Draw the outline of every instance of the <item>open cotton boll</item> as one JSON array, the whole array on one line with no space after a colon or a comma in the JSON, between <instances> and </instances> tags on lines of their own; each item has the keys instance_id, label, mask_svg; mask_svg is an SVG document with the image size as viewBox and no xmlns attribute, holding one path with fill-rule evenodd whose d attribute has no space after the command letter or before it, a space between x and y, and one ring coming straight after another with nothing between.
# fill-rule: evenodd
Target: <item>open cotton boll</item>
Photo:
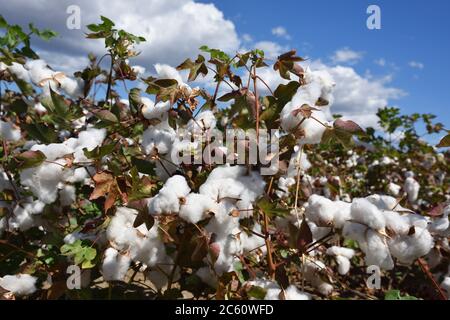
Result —
<instances>
[{"instance_id":1,"label":"open cotton boll","mask_svg":"<svg viewBox=\"0 0 450 320\"><path fill-rule=\"evenodd\" d=\"M216 127L217 120L216 119L213 112L209 110L205 111L203 111L194 118L196 119L191 119L187 124L187 130L193 135L200 135L206 132L206 133L209 132Z\"/></svg>"},{"instance_id":2,"label":"open cotton boll","mask_svg":"<svg viewBox=\"0 0 450 320\"><path fill-rule=\"evenodd\" d=\"M190 193L186 198L185 196L183 203L180 207L179 216L186 221L192 223L196 223L208 217L208 213L213 213L217 212L217 203L213 200L205 195L194 193Z\"/></svg>"},{"instance_id":3,"label":"open cotton boll","mask_svg":"<svg viewBox=\"0 0 450 320\"><path fill-rule=\"evenodd\" d=\"M11 123L0 120L0 139L14 142L20 140L21 136L21 131L19 128L15 128Z\"/></svg>"},{"instance_id":4,"label":"open cotton boll","mask_svg":"<svg viewBox=\"0 0 450 320\"><path fill-rule=\"evenodd\" d=\"M353 249L349 248L335 246L331 246L333 247L328 248L326 252L328 255L341 256L348 258L346 259L351 259L355 255L355 251Z\"/></svg>"},{"instance_id":5,"label":"open cotton boll","mask_svg":"<svg viewBox=\"0 0 450 320\"><path fill-rule=\"evenodd\" d=\"M385 238L374 231L369 229L366 234L366 246L359 243L361 248L365 254L365 259L366 265L375 265L385 270L390 270L394 268L394 264L387 244Z\"/></svg>"},{"instance_id":6,"label":"open cotton boll","mask_svg":"<svg viewBox=\"0 0 450 320\"><path fill-rule=\"evenodd\" d=\"M321 196L313 194L309 197L308 201L308 205L305 212L307 218L312 221L319 226L328 226L332 225L334 218L334 205L333 201Z\"/></svg>"},{"instance_id":7,"label":"open cotton boll","mask_svg":"<svg viewBox=\"0 0 450 320\"><path fill-rule=\"evenodd\" d=\"M400 192L401 188L402 187L394 183L390 182L387 187L387 189L388 193L394 196L398 196Z\"/></svg>"},{"instance_id":8,"label":"open cotton boll","mask_svg":"<svg viewBox=\"0 0 450 320\"><path fill-rule=\"evenodd\" d=\"M285 290L284 294L285 300L309 300L311 299L311 295L305 292L301 291L295 286L293 285L291 285Z\"/></svg>"},{"instance_id":9,"label":"open cotton boll","mask_svg":"<svg viewBox=\"0 0 450 320\"><path fill-rule=\"evenodd\" d=\"M105 281L123 281L129 268L131 261L130 257L128 255L124 255L120 253L114 248L108 248L104 253L104 258L102 266L102 274Z\"/></svg>"},{"instance_id":10,"label":"open cotton boll","mask_svg":"<svg viewBox=\"0 0 450 320\"><path fill-rule=\"evenodd\" d=\"M341 275L345 275L349 272L350 268L350 260L347 258L343 256L338 255L337 257L336 255L336 261L338 265L338 273Z\"/></svg>"},{"instance_id":11,"label":"open cotton boll","mask_svg":"<svg viewBox=\"0 0 450 320\"><path fill-rule=\"evenodd\" d=\"M333 286L326 281L322 279L321 272L326 272L326 267L322 262L317 260L313 261L309 260L305 262L304 269L304 276L306 281L310 282L312 286L316 288L321 294L325 296L329 296L333 291Z\"/></svg>"},{"instance_id":12,"label":"open cotton boll","mask_svg":"<svg viewBox=\"0 0 450 320\"><path fill-rule=\"evenodd\" d=\"M83 97L83 87L84 85L83 80L76 78L78 79L73 79L69 77L65 76L64 76L57 80L58 81L61 89L65 91L70 97L75 98L79 98Z\"/></svg>"},{"instance_id":13,"label":"open cotton boll","mask_svg":"<svg viewBox=\"0 0 450 320\"><path fill-rule=\"evenodd\" d=\"M38 113L47 113L47 109L43 106L41 102L39 102L34 104L33 109Z\"/></svg>"},{"instance_id":14,"label":"open cotton boll","mask_svg":"<svg viewBox=\"0 0 450 320\"><path fill-rule=\"evenodd\" d=\"M184 83L180 74L177 70L169 65L165 64L159 64L159 63L154 65L154 67L156 71L159 78L166 79L175 79L178 83L180 85L184 84Z\"/></svg>"},{"instance_id":15,"label":"open cotton boll","mask_svg":"<svg viewBox=\"0 0 450 320\"><path fill-rule=\"evenodd\" d=\"M63 159L58 159L51 163L44 163L36 167L24 169L20 174L20 181L22 185L29 188L36 197L43 202L47 204L50 204L57 200L58 192L58 188L63 181L71 174L71 170L65 170L66 161Z\"/></svg>"},{"instance_id":16,"label":"open cotton boll","mask_svg":"<svg viewBox=\"0 0 450 320\"><path fill-rule=\"evenodd\" d=\"M59 196L60 204L63 206L69 206L76 201L76 190L74 186L65 184L63 187L59 192Z\"/></svg>"},{"instance_id":17,"label":"open cotton boll","mask_svg":"<svg viewBox=\"0 0 450 320\"><path fill-rule=\"evenodd\" d=\"M171 105L169 101L163 102L165 101L161 101L156 104L155 105L153 101L146 97L142 97L141 100L143 106L141 110L142 113L145 118L151 120L156 119L160 121L165 121L167 118L168 114L167 114L170 109L171 109Z\"/></svg>"},{"instance_id":18,"label":"open cotton boll","mask_svg":"<svg viewBox=\"0 0 450 320\"><path fill-rule=\"evenodd\" d=\"M41 151L45 155L47 160L49 161L53 161L59 158L61 158L72 153L73 153L74 150L66 144L64 143L53 143L48 145L38 144L33 145L30 150L33 151Z\"/></svg>"},{"instance_id":19,"label":"open cotton boll","mask_svg":"<svg viewBox=\"0 0 450 320\"><path fill-rule=\"evenodd\" d=\"M425 255L434 247L434 242L433 238L426 228L425 229L414 227L414 234L410 235L404 235L393 239L389 241L389 248L392 255L397 258L400 263L407 264L412 264L416 259Z\"/></svg>"},{"instance_id":20,"label":"open cotton boll","mask_svg":"<svg viewBox=\"0 0 450 320\"><path fill-rule=\"evenodd\" d=\"M31 199L26 199L32 202L26 202L18 205L14 208L13 213L11 217L8 222L10 229L20 229L21 231L25 231L37 225L38 220L35 215L42 213L45 206L45 204L39 200L31 201Z\"/></svg>"},{"instance_id":21,"label":"open cotton boll","mask_svg":"<svg viewBox=\"0 0 450 320\"><path fill-rule=\"evenodd\" d=\"M385 218L386 224L386 228L393 232L396 235L403 235L408 233L410 229L411 225L411 224L407 216L400 215L398 212L392 211L383 211L383 214Z\"/></svg>"},{"instance_id":22,"label":"open cotton boll","mask_svg":"<svg viewBox=\"0 0 450 320\"><path fill-rule=\"evenodd\" d=\"M152 198L148 201L148 211L150 215L163 214L178 213L180 210L180 201L185 201L186 197L190 193L190 189L184 177L180 175L174 175L166 181L163 187L159 191L157 195Z\"/></svg>"},{"instance_id":23,"label":"open cotton boll","mask_svg":"<svg viewBox=\"0 0 450 320\"><path fill-rule=\"evenodd\" d=\"M81 162L89 162L89 159L85 156L83 148L85 148L89 151L91 151L97 147L101 145L106 137L106 129L102 128L101 129L93 128L88 128L88 129L79 133L78 137L75 141L77 143L73 146L74 152L74 163Z\"/></svg>"},{"instance_id":24,"label":"open cotton boll","mask_svg":"<svg viewBox=\"0 0 450 320\"><path fill-rule=\"evenodd\" d=\"M420 188L420 184L412 177L407 177L404 184L404 189L408 196L408 198L409 202L413 203L417 201Z\"/></svg>"},{"instance_id":25,"label":"open cotton boll","mask_svg":"<svg viewBox=\"0 0 450 320\"><path fill-rule=\"evenodd\" d=\"M144 149L146 154L150 154L155 151L163 155L169 153L172 145L176 137L176 133L171 127L165 126L162 123L154 126L150 126L144 131L142 139L142 145Z\"/></svg>"},{"instance_id":26,"label":"open cotton boll","mask_svg":"<svg viewBox=\"0 0 450 320\"><path fill-rule=\"evenodd\" d=\"M47 79L51 79L54 73L47 65L47 64L44 60L38 59L36 60L30 60L25 64L25 68L28 69L29 73L30 79L35 85L39 85L42 80Z\"/></svg>"},{"instance_id":27,"label":"open cotton boll","mask_svg":"<svg viewBox=\"0 0 450 320\"><path fill-rule=\"evenodd\" d=\"M0 287L1 287L17 296L24 296L32 294L37 290L36 286L37 278L28 274L17 274L15 275L7 275L3 277L0 277Z\"/></svg>"},{"instance_id":28,"label":"open cotton boll","mask_svg":"<svg viewBox=\"0 0 450 320\"><path fill-rule=\"evenodd\" d=\"M383 230L385 227L385 219L383 213L374 205L366 199L362 198L358 198L353 200L351 207L351 215L352 219L356 221L366 225L370 228L376 230Z\"/></svg>"},{"instance_id":29,"label":"open cotton boll","mask_svg":"<svg viewBox=\"0 0 450 320\"><path fill-rule=\"evenodd\" d=\"M8 71L18 78L18 79L22 80L26 82L30 82L30 76L29 72L24 66L24 65L14 62L13 62L11 66L7 66Z\"/></svg>"},{"instance_id":30,"label":"open cotton boll","mask_svg":"<svg viewBox=\"0 0 450 320\"><path fill-rule=\"evenodd\" d=\"M447 236L450 225L449 215L450 213L450 206L447 206L444 210L443 216L439 218L434 219L433 221L429 223L428 228L429 231L443 236Z\"/></svg>"}]
</instances>

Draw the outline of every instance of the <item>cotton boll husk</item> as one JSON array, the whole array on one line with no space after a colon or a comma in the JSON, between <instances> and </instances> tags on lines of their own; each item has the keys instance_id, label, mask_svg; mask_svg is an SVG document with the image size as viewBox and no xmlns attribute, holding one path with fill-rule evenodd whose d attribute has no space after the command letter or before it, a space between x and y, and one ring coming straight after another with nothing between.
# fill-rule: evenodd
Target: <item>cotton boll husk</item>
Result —
<instances>
[{"instance_id":1,"label":"cotton boll husk","mask_svg":"<svg viewBox=\"0 0 450 320\"><path fill-rule=\"evenodd\" d=\"M404 184L404 189L406 192L407 193L409 202L413 203L417 201L420 188L420 184L412 177L407 177Z\"/></svg>"},{"instance_id":2,"label":"cotton boll husk","mask_svg":"<svg viewBox=\"0 0 450 320\"><path fill-rule=\"evenodd\" d=\"M3 121L0 120L0 138L3 140L12 141L14 142L20 140L21 136L21 132L19 128L15 128L11 123Z\"/></svg>"},{"instance_id":3,"label":"cotton boll husk","mask_svg":"<svg viewBox=\"0 0 450 320\"><path fill-rule=\"evenodd\" d=\"M152 161L155 165L155 173L162 182L164 182L168 179L176 172L178 168L173 164L167 160L167 156L160 156L161 161Z\"/></svg>"},{"instance_id":4,"label":"cotton boll husk","mask_svg":"<svg viewBox=\"0 0 450 320\"><path fill-rule=\"evenodd\" d=\"M184 204L181 205L179 213L179 216L186 221L192 223L197 223L202 220L208 217L208 213L213 213L217 212L217 203L210 198L202 194L190 193L185 199Z\"/></svg>"},{"instance_id":5,"label":"cotton boll husk","mask_svg":"<svg viewBox=\"0 0 450 320\"><path fill-rule=\"evenodd\" d=\"M28 274L18 274L14 275L7 275L3 277L0 277L0 286L6 290L13 293L16 296L24 296L32 294L37 290L36 286L37 278Z\"/></svg>"},{"instance_id":6,"label":"cotton boll husk","mask_svg":"<svg viewBox=\"0 0 450 320\"><path fill-rule=\"evenodd\" d=\"M69 206L76 201L76 191L74 186L70 185L64 185L64 186L59 192L59 196L60 204L63 206Z\"/></svg>"},{"instance_id":7,"label":"cotton boll husk","mask_svg":"<svg viewBox=\"0 0 450 320\"><path fill-rule=\"evenodd\" d=\"M384 229L385 225L385 219L382 212L374 205L369 201L362 198L358 198L353 200L351 207L351 215L352 219L356 221L366 225L372 229L376 230L380 230Z\"/></svg>"},{"instance_id":8,"label":"cotton boll husk","mask_svg":"<svg viewBox=\"0 0 450 320\"><path fill-rule=\"evenodd\" d=\"M162 214L178 213L180 210L180 200L186 198L190 191L190 189L184 177L179 175L174 175L166 181L163 187L156 196L155 196L148 201L148 211L151 215Z\"/></svg>"},{"instance_id":9,"label":"cotton boll husk","mask_svg":"<svg viewBox=\"0 0 450 320\"><path fill-rule=\"evenodd\" d=\"M366 245L359 245L365 254L365 259L366 265L375 265L385 270L390 270L394 268L394 262L393 262L389 248L383 236L374 231L369 229L366 235Z\"/></svg>"},{"instance_id":10,"label":"cotton boll husk","mask_svg":"<svg viewBox=\"0 0 450 320\"><path fill-rule=\"evenodd\" d=\"M400 263L407 264L412 264L416 259L425 255L434 247L434 241L431 235L428 230L415 227L415 231L413 235L406 235L395 238L389 241L389 248L392 255L397 258Z\"/></svg>"},{"instance_id":11,"label":"cotton boll husk","mask_svg":"<svg viewBox=\"0 0 450 320\"><path fill-rule=\"evenodd\" d=\"M123 281L129 268L131 261L130 257L126 255L120 254L116 249L112 248L108 248L104 253L104 258L102 266L102 274L105 281Z\"/></svg>"}]
</instances>

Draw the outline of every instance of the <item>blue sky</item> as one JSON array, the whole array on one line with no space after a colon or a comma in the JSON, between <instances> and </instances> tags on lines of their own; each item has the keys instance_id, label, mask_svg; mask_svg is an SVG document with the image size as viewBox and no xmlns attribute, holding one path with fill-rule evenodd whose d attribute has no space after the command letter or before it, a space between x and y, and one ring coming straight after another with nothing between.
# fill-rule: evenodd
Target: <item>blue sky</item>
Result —
<instances>
[{"instance_id":1,"label":"blue sky","mask_svg":"<svg viewBox=\"0 0 450 320\"><path fill-rule=\"evenodd\" d=\"M229 0L213 2L227 17L233 21L240 33L250 34L256 41L270 39L297 49L299 53L307 55L313 59L327 60L338 48L346 47L364 54L360 62L351 66L362 75L368 70L375 76L393 75L391 85L406 91L407 95L395 102L406 112L429 112L439 115L439 120L450 128L450 119L448 109L450 105L450 82L446 79L450 73L450 1L443 0L413 1L400 0L380 1L349 0L343 1L260 1L250 0L244 1ZM369 30L366 26L366 9L372 3L381 7L382 30ZM271 30L277 26L284 26L291 39L286 39L272 35ZM423 69L409 66L412 61L423 64ZM385 66L378 65L374 61L384 59Z\"/></svg>"},{"instance_id":2,"label":"blue sky","mask_svg":"<svg viewBox=\"0 0 450 320\"><path fill-rule=\"evenodd\" d=\"M74 5L80 8L81 16L81 26L98 21L100 14L109 17L120 27L135 34L145 36L148 41L139 46L142 54L132 62L145 67L148 73L153 73L155 63L164 63L175 66L188 57L195 57L199 52L198 48L203 45L222 49L231 53L257 46L275 56L292 48L298 49L299 55L310 57L311 67L328 70L336 80L335 99L331 112L346 115L364 125L376 124L375 110L385 105L398 106L405 113L419 112L436 114L440 122L450 129L450 119L448 111L450 96L448 76L450 72L450 0L383 0L316 0L312 1L200 0L65 0L42 0L38 1L20 0L0 0L1 13L11 22L25 25L33 21L38 27L48 27L57 31L61 35L49 43L36 42L39 54L56 70L60 70L69 74L85 65L87 53L92 52L101 57L105 51L102 41L85 40L85 27L78 29L67 29L68 8ZM370 30L366 28L367 6L375 4L381 8L381 30ZM266 73L274 89L279 82L273 70ZM427 139L433 142L437 141L438 136Z\"/></svg>"}]
</instances>

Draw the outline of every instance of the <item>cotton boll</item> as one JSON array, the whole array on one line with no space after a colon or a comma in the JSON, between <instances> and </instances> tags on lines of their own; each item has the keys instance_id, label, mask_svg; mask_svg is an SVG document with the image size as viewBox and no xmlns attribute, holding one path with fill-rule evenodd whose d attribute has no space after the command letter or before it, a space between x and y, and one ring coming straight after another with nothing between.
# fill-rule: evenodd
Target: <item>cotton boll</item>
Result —
<instances>
[{"instance_id":1,"label":"cotton boll","mask_svg":"<svg viewBox=\"0 0 450 320\"><path fill-rule=\"evenodd\" d=\"M393 232L394 234L399 235L403 235L408 233L410 229L411 225L409 220L407 216L403 216L398 213L394 211L383 211L383 214L385 218L386 222L386 228Z\"/></svg>"},{"instance_id":2,"label":"cotton boll","mask_svg":"<svg viewBox=\"0 0 450 320\"><path fill-rule=\"evenodd\" d=\"M74 186L70 185L64 185L64 186L59 192L59 196L60 204L63 206L69 206L76 201L76 191Z\"/></svg>"},{"instance_id":3,"label":"cotton boll","mask_svg":"<svg viewBox=\"0 0 450 320\"><path fill-rule=\"evenodd\" d=\"M38 199L47 204L53 203L56 199L58 195L58 187L70 173L70 171L65 171L64 168L66 161L61 159L51 163L44 163L37 167L25 169L20 173L20 180L22 185L28 187Z\"/></svg>"},{"instance_id":4,"label":"cotton boll","mask_svg":"<svg viewBox=\"0 0 450 320\"><path fill-rule=\"evenodd\" d=\"M73 79L66 76L64 76L58 81L61 89L65 91L70 97L75 98L79 98L83 97L83 87L84 85L83 80L79 79Z\"/></svg>"},{"instance_id":5,"label":"cotton boll","mask_svg":"<svg viewBox=\"0 0 450 320\"><path fill-rule=\"evenodd\" d=\"M322 280L321 272L325 272L326 268L323 262L317 260L315 261L306 261L304 267L304 276L306 281L310 282L312 286L316 288L321 294L325 296L329 296L333 291L333 287L329 282Z\"/></svg>"},{"instance_id":6,"label":"cotton boll","mask_svg":"<svg viewBox=\"0 0 450 320\"><path fill-rule=\"evenodd\" d=\"M168 112L171 108L171 105L169 101L163 102L165 101L160 101L155 105L153 101L146 97L142 97L140 101L144 104L141 110L142 113L145 118L150 120L155 119L161 121L166 121L168 116Z\"/></svg>"},{"instance_id":7,"label":"cotton boll","mask_svg":"<svg viewBox=\"0 0 450 320\"><path fill-rule=\"evenodd\" d=\"M121 254L114 248L107 248L104 254L104 258L102 266L102 271L103 277L105 281L123 281L129 268L131 260L129 256Z\"/></svg>"},{"instance_id":8,"label":"cotton boll","mask_svg":"<svg viewBox=\"0 0 450 320\"><path fill-rule=\"evenodd\" d=\"M391 183L388 184L387 189L388 193L394 196L398 196L400 192L401 188L402 187L396 184L391 182Z\"/></svg>"},{"instance_id":9,"label":"cotton boll","mask_svg":"<svg viewBox=\"0 0 450 320\"><path fill-rule=\"evenodd\" d=\"M210 198L201 194L191 193L185 198L184 203L180 206L179 216L186 221L192 223L196 223L206 218L208 213L212 213L217 212L217 203Z\"/></svg>"},{"instance_id":10,"label":"cotton boll","mask_svg":"<svg viewBox=\"0 0 450 320\"><path fill-rule=\"evenodd\" d=\"M347 202L341 201L335 201L334 203L335 207L334 216L334 226L337 228L341 228L344 226L345 222L351 219L351 204Z\"/></svg>"},{"instance_id":11,"label":"cotton boll","mask_svg":"<svg viewBox=\"0 0 450 320\"><path fill-rule=\"evenodd\" d=\"M15 206L13 210L13 214L10 218L8 222L10 229L20 229L21 231L25 231L39 224L39 220L36 215L40 214L44 210L45 204L38 200L32 201L31 197L24 200L26 201L22 203Z\"/></svg>"},{"instance_id":12,"label":"cotton boll","mask_svg":"<svg viewBox=\"0 0 450 320\"><path fill-rule=\"evenodd\" d=\"M28 71L24 66L24 65L14 62L13 62L11 66L7 66L8 71L18 78L18 79L22 80L26 82L30 82L30 75Z\"/></svg>"},{"instance_id":13,"label":"cotton boll","mask_svg":"<svg viewBox=\"0 0 450 320\"><path fill-rule=\"evenodd\" d=\"M216 127L217 120L216 119L213 112L209 110L205 111L203 111L194 118L196 119L191 119L187 124L187 129L191 134L196 135L201 135L206 132L209 132Z\"/></svg>"},{"instance_id":14,"label":"cotton boll","mask_svg":"<svg viewBox=\"0 0 450 320\"><path fill-rule=\"evenodd\" d=\"M363 198L359 198L353 200L351 207L351 215L352 219L356 221L366 225L372 229L379 230L383 230L385 226L385 219L382 212L374 205L369 201Z\"/></svg>"},{"instance_id":15,"label":"cotton boll","mask_svg":"<svg viewBox=\"0 0 450 320\"><path fill-rule=\"evenodd\" d=\"M178 83L180 85L184 83L179 72L174 68L166 64L159 64L159 63L154 65L156 71L159 78L166 79L175 79Z\"/></svg>"},{"instance_id":16,"label":"cotton boll","mask_svg":"<svg viewBox=\"0 0 450 320\"><path fill-rule=\"evenodd\" d=\"M19 128L15 128L11 123L3 121L0 120L0 139L14 142L20 140L21 136L21 132Z\"/></svg>"},{"instance_id":17,"label":"cotton boll","mask_svg":"<svg viewBox=\"0 0 450 320\"><path fill-rule=\"evenodd\" d=\"M37 290L36 286L37 278L28 274L18 274L14 275L7 275L3 277L0 277L0 286L6 290L13 293L16 296L24 296L33 294Z\"/></svg>"},{"instance_id":18,"label":"cotton boll","mask_svg":"<svg viewBox=\"0 0 450 320\"><path fill-rule=\"evenodd\" d=\"M399 237L393 239L389 241L389 247L391 252L393 256L397 258L400 263L407 264L412 264L416 259L425 255L433 248L434 244L433 238L427 229L415 228L414 234L410 235L406 235Z\"/></svg>"},{"instance_id":19,"label":"cotton boll","mask_svg":"<svg viewBox=\"0 0 450 320\"><path fill-rule=\"evenodd\" d=\"M335 246L331 246L333 247L328 248L326 252L328 255L341 256L345 257L348 259L352 259L355 253L354 249L348 248Z\"/></svg>"},{"instance_id":20,"label":"cotton boll","mask_svg":"<svg viewBox=\"0 0 450 320\"><path fill-rule=\"evenodd\" d=\"M367 230L366 239L366 245L364 246L360 245L365 254L365 259L366 265L375 265L385 270L390 270L394 268L394 263L391 256L389 249L383 236L372 230Z\"/></svg>"},{"instance_id":21,"label":"cotton boll","mask_svg":"<svg viewBox=\"0 0 450 320\"><path fill-rule=\"evenodd\" d=\"M30 150L33 151L41 151L45 155L47 160L49 161L53 161L66 155L72 154L74 150L67 145L65 144L53 143L48 145L38 144L33 145Z\"/></svg>"},{"instance_id":22,"label":"cotton boll","mask_svg":"<svg viewBox=\"0 0 450 320\"><path fill-rule=\"evenodd\" d=\"M185 201L185 197L189 194L190 190L185 178L179 175L175 175L168 179L157 195L149 200L148 205L148 209L149 213L153 215L158 214L163 214L178 213L180 210L180 200Z\"/></svg>"},{"instance_id":23,"label":"cotton boll","mask_svg":"<svg viewBox=\"0 0 450 320\"><path fill-rule=\"evenodd\" d=\"M308 202L308 206L305 212L307 218L312 221L319 226L328 226L332 225L334 218L334 205L333 201L318 195L313 194L309 197Z\"/></svg>"},{"instance_id":24,"label":"cotton boll","mask_svg":"<svg viewBox=\"0 0 450 320\"><path fill-rule=\"evenodd\" d=\"M404 184L404 189L406 192L407 193L409 202L413 203L417 201L420 188L420 186L418 182L412 177L407 177Z\"/></svg>"},{"instance_id":25,"label":"cotton boll","mask_svg":"<svg viewBox=\"0 0 450 320\"><path fill-rule=\"evenodd\" d=\"M146 154L150 154L156 150L160 154L164 155L169 153L176 136L176 132L172 128L168 127L159 124L154 126L150 126L144 131L143 136L142 145L144 149Z\"/></svg>"},{"instance_id":26,"label":"cotton boll","mask_svg":"<svg viewBox=\"0 0 450 320\"><path fill-rule=\"evenodd\" d=\"M78 138L74 147L74 163L81 162L88 162L89 160L84 153L85 147L89 151L91 151L97 147L101 145L106 137L106 129L90 128L86 130L79 133Z\"/></svg>"},{"instance_id":27,"label":"cotton boll","mask_svg":"<svg viewBox=\"0 0 450 320\"><path fill-rule=\"evenodd\" d=\"M338 265L338 273L341 275L345 275L349 272L350 268L350 260L347 258L343 256L336 256L336 261Z\"/></svg>"},{"instance_id":28,"label":"cotton boll","mask_svg":"<svg viewBox=\"0 0 450 320\"><path fill-rule=\"evenodd\" d=\"M298 288L293 285L291 285L284 291L285 300L311 300L311 295L302 291L298 290Z\"/></svg>"}]
</instances>

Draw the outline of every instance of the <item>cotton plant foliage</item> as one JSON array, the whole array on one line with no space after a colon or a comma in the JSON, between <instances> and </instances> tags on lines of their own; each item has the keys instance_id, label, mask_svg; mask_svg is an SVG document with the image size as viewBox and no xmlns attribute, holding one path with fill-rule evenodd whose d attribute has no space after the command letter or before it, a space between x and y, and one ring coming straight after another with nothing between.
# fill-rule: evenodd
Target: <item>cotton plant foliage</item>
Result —
<instances>
[{"instance_id":1,"label":"cotton plant foliage","mask_svg":"<svg viewBox=\"0 0 450 320\"><path fill-rule=\"evenodd\" d=\"M99 298L160 298L302 300L345 297L382 299L388 290L401 290L410 295L428 299L447 298L450 291L449 260L450 212L448 176L448 151L427 144L417 135L416 126L426 127L428 133L441 133L444 127L429 114L400 115L398 108L379 109L379 130L361 127L353 121L333 114L333 89L339 85L327 71L311 69L293 49L270 61L259 49L230 55L218 49L201 46L199 55L174 66L163 64L144 66L132 64L144 39L117 28L111 20L101 16L101 23L88 25L87 38L105 42L105 57L91 56L86 67L70 75L52 68L51 61L42 61L30 46L30 36L52 38L53 32L34 29L0 38L0 106L1 167L0 172L0 296L5 299L72 298L89 297L94 291ZM382 289L372 292L366 287L367 267L377 266L385 278L400 273L424 280L430 294L412 288L409 277L382 282ZM81 290L66 289L67 271L74 266L81 271ZM274 88L258 75L271 67L283 82ZM397 143L384 137L398 131L405 132ZM258 142L258 155L252 161L251 148ZM271 140L267 140L262 130L275 130ZM1 16L1 28L12 28ZM236 133L230 141L225 141L229 132Z\"/></svg>"}]
</instances>

